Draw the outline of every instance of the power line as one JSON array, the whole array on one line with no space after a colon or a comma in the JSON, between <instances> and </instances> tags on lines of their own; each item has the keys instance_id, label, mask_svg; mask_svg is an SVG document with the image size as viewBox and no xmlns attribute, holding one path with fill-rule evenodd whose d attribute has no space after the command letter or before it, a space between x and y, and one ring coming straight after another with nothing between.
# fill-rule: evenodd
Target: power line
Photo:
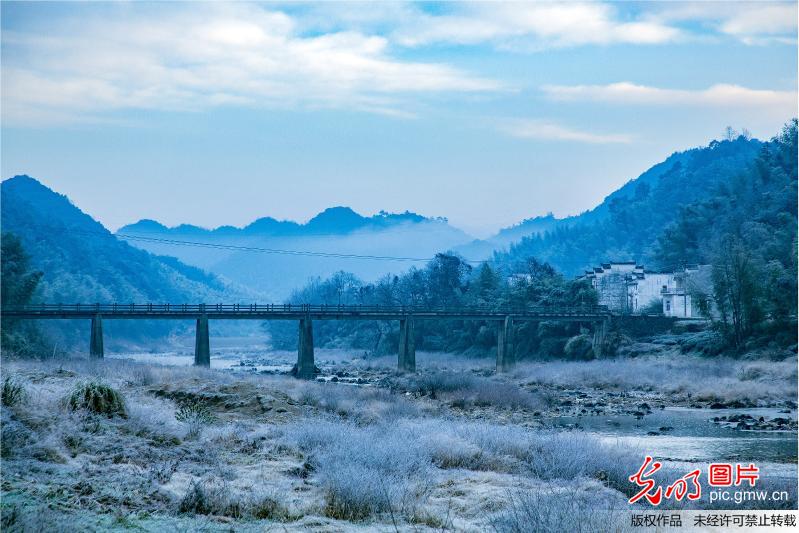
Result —
<instances>
[{"instance_id":1,"label":"power line","mask_svg":"<svg viewBox=\"0 0 799 533\"><path fill-rule=\"evenodd\" d=\"M382 261L411 262L430 262L436 257L428 257L424 258L416 257L391 256L326 252L303 250L283 249L216 243L149 237L138 235L82 230L64 227L60 228L50 227L49 229L55 232L88 234L134 241L171 245L256 253L297 256ZM588 262L576 260L555 260L554 263L586 266ZM479 264L490 262L492 259L476 260L461 258L464 263ZM682 267L681 265L669 265L660 268L674 270Z\"/></svg>"},{"instance_id":2,"label":"power line","mask_svg":"<svg viewBox=\"0 0 799 533\"><path fill-rule=\"evenodd\" d=\"M116 234L116 237L129 240L184 246L189 246L216 249L274 254L349 259L359 259L389 261L427 262L435 258L406 257L354 254L300 250L281 249L246 246L217 243L208 243L202 242L139 236L126 234ZM463 260L469 262L479 263L483 261Z\"/></svg>"},{"instance_id":3,"label":"power line","mask_svg":"<svg viewBox=\"0 0 799 533\"><path fill-rule=\"evenodd\" d=\"M305 256L314 256L334 258L378 260L395 261L427 262L436 258L405 257L370 255L350 254L326 252L320 252L297 250L277 249L216 243L211 243L150 237L127 234L116 234L114 235L124 239L184 246L192 246L227 250ZM572 260L555 261L561 264L586 265L586 261ZM462 262L480 264L490 260L473 260L461 258Z\"/></svg>"}]
</instances>

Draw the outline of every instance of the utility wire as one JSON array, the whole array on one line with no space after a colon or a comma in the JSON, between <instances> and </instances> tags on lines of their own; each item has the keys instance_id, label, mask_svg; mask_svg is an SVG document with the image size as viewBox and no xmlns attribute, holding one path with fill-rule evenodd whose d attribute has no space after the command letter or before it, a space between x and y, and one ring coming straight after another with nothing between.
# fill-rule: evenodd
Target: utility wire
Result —
<instances>
[{"instance_id":1,"label":"utility wire","mask_svg":"<svg viewBox=\"0 0 799 533\"><path fill-rule=\"evenodd\" d=\"M431 262L436 257L411 257L355 254L301 250L283 249L215 243L151 237L129 234L82 230L71 228L53 228L47 228L55 232L89 234L126 240L178 246L196 247L214 249L282 255L331 258L382 261L413 262ZM473 264L480 264L491 261L490 259L476 260L461 258L463 262ZM564 260L555 262L562 264L585 265L585 261L570 261ZM662 267L667 270L675 270L683 267L682 265Z\"/></svg>"},{"instance_id":2,"label":"utility wire","mask_svg":"<svg viewBox=\"0 0 799 533\"><path fill-rule=\"evenodd\" d=\"M198 247L215 249L297 256L304 256L349 259L358 259L384 261L427 262L436 259L433 257L410 257L356 254L302 250L281 249L205 242L158 238L126 234L115 234L96 231L80 230L72 228L49 228L54 232L87 234L128 240L180 246ZM485 261L463 259L464 262L480 264Z\"/></svg>"},{"instance_id":3,"label":"utility wire","mask_svg":"<svg viewBox=\"0 0 799 533\"><path fill-rule=\"evenodd\" d=\"M209 243L171 239L167 239L124 234L116 234L117 237L128 240L186 246L203 247L217 249L276 254L349 259L361 259L391 261L401 261L424 262L432 260L434 258L404 257L354 254L297 250L267 248L248 246L234 245L219 243ZM467 260L466 261L479 263L483 261L475 261Z\"/></svg>"}]
</instances>

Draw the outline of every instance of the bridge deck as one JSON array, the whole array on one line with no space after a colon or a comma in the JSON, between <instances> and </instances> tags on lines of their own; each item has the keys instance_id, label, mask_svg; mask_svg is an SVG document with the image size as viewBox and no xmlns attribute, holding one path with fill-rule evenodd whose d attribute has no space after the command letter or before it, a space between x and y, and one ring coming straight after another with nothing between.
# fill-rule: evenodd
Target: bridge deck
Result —
<instances>
[{"instance_id":1,"label":"bridge deck","mask_svg":"<svg viewBox=\"0 0 799 533\"><path fill-rule=\"evenodd\" d=\"M217 319L292 320L307 318L326 320L396 320L411 317L415 319L495 320L500 321L510 316L515 320L537 321L541 320L586 321L604 320L612 315L605 306L567 307L548 306L520 308L495 308L481 307L437 308L406 306L278 304L115 304L44 304L2 308L1 316L25 319L70 319L91 318L99 314L105 319L195 319L201 316Z\"/></svg>"}]
</instances>

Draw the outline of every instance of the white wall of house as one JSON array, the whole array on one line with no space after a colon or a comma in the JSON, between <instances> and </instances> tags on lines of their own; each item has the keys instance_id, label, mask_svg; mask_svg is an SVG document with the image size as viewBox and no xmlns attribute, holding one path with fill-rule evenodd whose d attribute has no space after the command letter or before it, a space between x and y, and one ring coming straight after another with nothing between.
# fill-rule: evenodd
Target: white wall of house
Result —
<instances>
[{"instance_id":1,"label":"white wall of house","mask_svg":"<svg viewBox=\"0 0 799 533\"><path fill-rule=\"evenodd\" d=\"M642 278L638 277L631 283L630 287L631 303L630 308L632 312L639 312L654 302L659 304L662 300L662 289L673 290L675 283L674 275L670 273L655 273L645 272Z\"/></svg>"},{"instance_id":2,"label":"white wall of house","mask_svg":"<svg viewBox=\"0 0 799 533\"><path fill-rule=\"evenodd\" d=\"M663 296L663 314L666 316L685 318L694 317L693 313L691 297L690 295L683 292L671 292L673 293L668 293Z\"/></svg>"},{"instance_id":3,"label":"white wall of house","mask_svg":"<svg viewBox=\"0 0 799 533\"><path fill-rule=\"evenodd\" d=\"M597 290L598 296L599 304L606 306L611 310L617 312L629 312L628 305L628 279L636 269L635 263L627 262L613 262L604 264L600 267L596 268L593 272L588 273L583 277L590 280L593 286Z\"/></svg>"},{"instance_id":4,"label":"white wall of house","mask_svg":"<svg viewBox=\"0 0 799 533\"><path fill-rule=\"evenodd\" d=\"M643 267L631 262L604 263L581 277L589 280L597 291L600 305L604 305L614 312L625 313L639 313L652 304L661 304L664 315L683 318L699 316L698 307L695 315L691 294L703 288L706 293L709 282L709 267L705 266L694 267L673 273L646 272Z\"/></svg>"}]
</instances>

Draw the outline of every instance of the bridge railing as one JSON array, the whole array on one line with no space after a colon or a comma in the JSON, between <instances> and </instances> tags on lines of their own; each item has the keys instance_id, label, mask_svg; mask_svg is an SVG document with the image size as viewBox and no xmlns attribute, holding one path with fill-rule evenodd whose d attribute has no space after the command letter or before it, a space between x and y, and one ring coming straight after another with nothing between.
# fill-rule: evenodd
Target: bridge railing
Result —
<instances>
[{"instance_id":1,"label":"bridge railing","mask_svg":"<svg viewBox=\"0 0 799 533\"><path fill-rule=\"evenodd\" d=\"M537 306L515 307L470 306L466 307L427 306L336 304L272 304L244 303L230 304L146 303L142 304L130 303L56 304L46 303L20 306L3 306L0 312L33 313L51 314L58 313L139 314L195 314L216 313L247 314L251 313L266 314L296 313L347 314L427 314L431 313L444 314L483 314L492 315L509 314L578 315L610 315L606 306Z\"/></svg>"}]
</instances>

